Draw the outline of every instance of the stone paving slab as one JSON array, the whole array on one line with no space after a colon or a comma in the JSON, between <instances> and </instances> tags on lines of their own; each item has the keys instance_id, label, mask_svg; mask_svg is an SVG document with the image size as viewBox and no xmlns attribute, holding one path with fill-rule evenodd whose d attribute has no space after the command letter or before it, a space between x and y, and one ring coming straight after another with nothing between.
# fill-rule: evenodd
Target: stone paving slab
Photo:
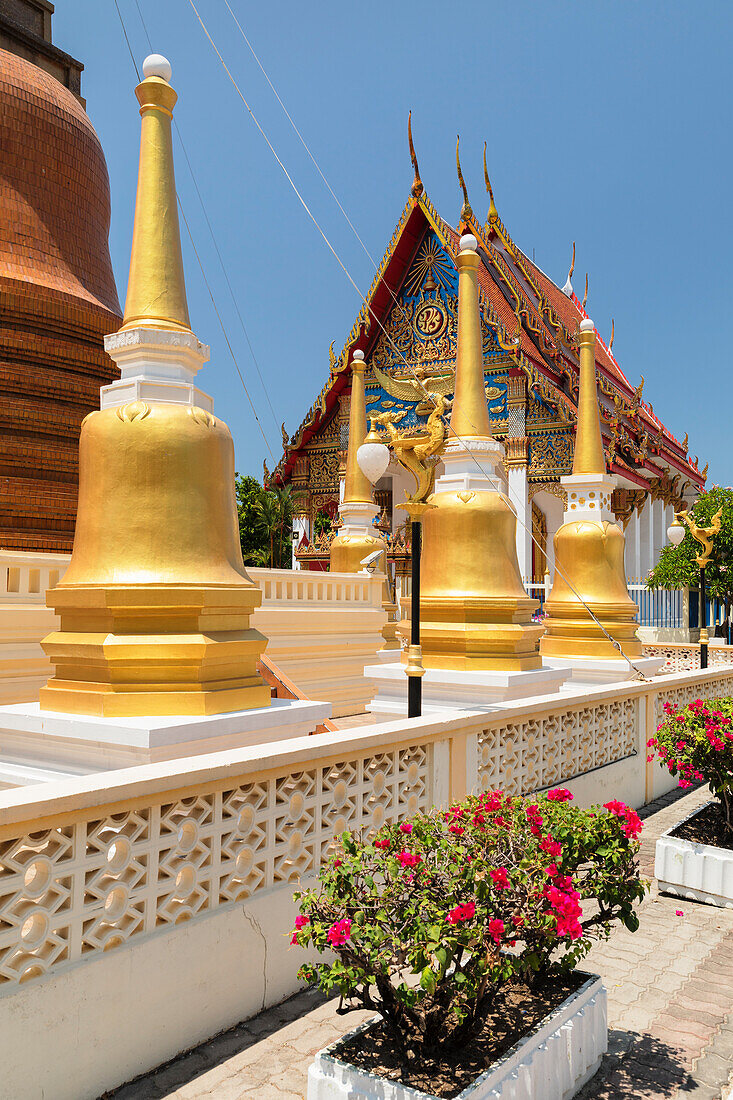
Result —
<instances>
[{"instance_id":1,"label":"stone paving slab","mask_svg":"<svg viewBox=\"0 0 733 1100\"><path fill-rule=\"evenodd\" d=\"M577 1096L581 1100L733 1100L733 979L733 911L660 895L653 879L652 890L640 908L640 930L634 934L620 928L605 942L596 945L582 965L602 975L608 992L609 1050L598 1073ZM305 990L289 1000L228 1031L152 1073L105 1095L105 1100L236 1100L240 1097L261 1100L305 1100L308 1067L315 1053L367 1018L367 1013L336 1014L337 1000L327 1001L315 990ZM673 793L646 807L641 858L642 872L652 879L655 841L660 834L709 798L706 789Z\"/></svg>"}]
</instances>

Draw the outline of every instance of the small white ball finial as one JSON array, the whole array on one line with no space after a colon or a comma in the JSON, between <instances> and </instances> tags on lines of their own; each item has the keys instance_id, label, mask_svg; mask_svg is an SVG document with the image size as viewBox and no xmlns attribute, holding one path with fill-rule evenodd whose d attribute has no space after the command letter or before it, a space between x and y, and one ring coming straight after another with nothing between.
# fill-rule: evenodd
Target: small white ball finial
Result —
<instances>
[{"instance_id":1,"label":"small white ball finial","mask_svg":"<svg viewBox=\"0 0 733 1100\"><path fill-rule=\"evenodd\" d=\"M363 361L365 357L363 350L359 349L355 349L352 354L352 358L359 361Z\"/></svg>"},{"instance_id":2,"label":"small white ball finial","mask_svg":"<svg viewBox=\"0 0 733 1100\"><path fill-rule=\"evenodd\" d=\"M580 330L583 332L587 332L594 331L594 323L590 318L586 318L581 321L580 326Z\"/></svg>"},{"instance_id":3,"label":"small white ball finial","mask_svg":"<svg viewBox=\"0 0 733 1100\"><path fill-rule=\"evenodd\" d=\"M144 59L142 67L143 74L145 78L158 77L170 83L172 72L171 65L167 58L160 54L151 54Z\"/></svg>"},{"instance_id":4,"label":"small white ball finial","mask_svg":"<svg viewBox=\"0 0 733 1100\"><path fill-rule=\"evenodd\" d=\"M476 238L473 234L465 234L460 238L459 247L459 251L461 252L469 250L474 251L478 251L478 242Z\"/></svg>"}]
</instances>

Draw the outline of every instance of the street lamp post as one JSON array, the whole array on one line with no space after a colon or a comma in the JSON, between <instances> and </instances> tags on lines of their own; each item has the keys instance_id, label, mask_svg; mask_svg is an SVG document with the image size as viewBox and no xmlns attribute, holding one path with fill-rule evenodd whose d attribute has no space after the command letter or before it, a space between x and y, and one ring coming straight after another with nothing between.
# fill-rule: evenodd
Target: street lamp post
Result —
<instances>
[{"instance_id":1,"label":"street lamp post","mask_svg":"<svg viewBox=\"0 0 733 1100\"><path fill-rule=\"evenodd\" d=\"M706 567L712 552L712 539L721 529L722 507L713 517L711 526L706 528L699 527L686 510L675 513L674 521L668 529L668 536L672 545L679 546L684 538L686 524L695 540L702 546L702 552L695 557L700 570L700 666L702 670L708 667L708 625L706 587Z\"/></svg>"},{"instance_id":2,"label":"street lamp post","mask_svg":"<svg viewBox=\"0 0 733 1100\"><path fill-rule=\"evenodd\" d=\"M403 440L388 423L391 442L398 460L417 480L416 493L399 506L407 510L411 523L411 603L410 642L407 652L406 674L408 679L408 717L420 717L422 709L422 678L424 674L420 641L420 585L421 521L423 513L430 505L426 503L431 487L435 461L422 461L412 454L416 439ZM372 418L372 428L357 453L357 461L363 473L374 484L384 475L390 460L390 450L382 440L374 425L376 418ZM440 440L435 442L434 453L438 451L443 436Z\"/></svg>"}]
</instances>

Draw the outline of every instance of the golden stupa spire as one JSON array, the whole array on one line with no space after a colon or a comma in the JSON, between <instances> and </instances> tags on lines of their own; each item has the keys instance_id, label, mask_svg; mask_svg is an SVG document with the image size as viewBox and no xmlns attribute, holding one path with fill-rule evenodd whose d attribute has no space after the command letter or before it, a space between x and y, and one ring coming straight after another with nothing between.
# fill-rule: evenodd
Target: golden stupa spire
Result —
<instances>
[{"instance_id":1,"label":"golden stupa spire","mask_svg":"<svg viewBox=\"0 0 733 1100\"><path fill-rule=\"evenodd\" d=\"M411 189L412 196L417 200L423 192L424 186L420 176L418 163L413 141L411 125L411 109L408 114L408 139L410 155L414 173L414 177Z\"/></svg>"},{"instance_id":2,"label":"golden stupa spire","mask_svg":"<svg viewBox=\"0 0 733 1100\"><path fill-rule=\"evenodd\" d=\"M142 116L139 170L128 287L122 329L142 327L190 331L180 238L175 182L171 130L172 112L178 97L169 82L171 71L170 63L158 55L151 55L143 65L144 79L135 90Z\"/></svg>"},{"instance_id":3,"label":"golden stupa spire","mask_svg":"<svg viewBox=\"0 0 733 1100\"><path fill-rule=\"evenodd\" d=\"M486 190L490 198L490 204L487 219L487 224L492 225L498 218L498 212L495 203L487 167L487 160L486 158L487 144L485 140L483 155L484 171Z\"/></svg>"},{"instance_id":4,"label":"golden stupa spire","mask_svg":"<svg viewBox=\"0 0 733 1100\"><path fill-rule=\"evenodd\" d=\"M460 240L457 262L459 276L458 305L458 326L454 399L450 425L451 434L460 437L491 438L490 424L486 399L483 363L483 343L478 294L478 269L481 262L476 237L467 233Z\"/></svg>"},{"instance_id":5,"label":"golden stupa spire","mask_svg":"<svg viewBox=\"0 0 733 1100\"><path fill-rule=\"evenodd\" d=\"M363 351L357 350L352 353L351 369L352 373L352 381L349 422L349 431L343 503L364 502L372 503L372 490L370 482L359 466L357 460L357 451L364 441L367 431L364 375L366 366Z\"/></svg>"},{"instance_id":6,"label":"golden stupa spire","mask_svg":"<svg viewBox=\"0 0 733 1100\"><path fill-rule=\"evenodd\" d=\"M595 369L595 330L592 320L585 318L580 325L580 368L577 424L573 466L573 475L597 475L602 477L607 473L602 441Z\"/></svg>"}]
</instances>

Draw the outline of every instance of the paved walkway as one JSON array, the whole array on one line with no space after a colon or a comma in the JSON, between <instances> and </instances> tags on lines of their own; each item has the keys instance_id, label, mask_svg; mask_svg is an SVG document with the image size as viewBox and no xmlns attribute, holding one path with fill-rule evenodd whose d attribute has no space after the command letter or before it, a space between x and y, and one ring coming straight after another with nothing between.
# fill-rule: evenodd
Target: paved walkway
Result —
<instances>
[{"instance_id":1,"label":"paved walkway","mask_svg":"<svg viewBox=\"0 0 733 1100\"><path fill-rule=\"evenodd\" d=\"M584 966L603 975L608 993L609 1052L598 1074L580 1094L580 1100L689 1100L728 1100L728 1083L733 1071L733 911L660 896L655 883L640 909L641 927L636 934L616 929L608 942L595 946ZM306 990L280 1006L226 1032L158 1070L107 1095L110 1100L204 1100L235 1100L250 1097L259 1100L303 1100L307 1090L307 1069L315 1052L367 1017L365 1013L337 1017L334 1001L326 1001L317 993ZM682 797L676 792L646 807L641 860L644 875L653 877L654 844L658 835L707 799L705 790L696 790Z\"/></svg>"}]
</instances>

